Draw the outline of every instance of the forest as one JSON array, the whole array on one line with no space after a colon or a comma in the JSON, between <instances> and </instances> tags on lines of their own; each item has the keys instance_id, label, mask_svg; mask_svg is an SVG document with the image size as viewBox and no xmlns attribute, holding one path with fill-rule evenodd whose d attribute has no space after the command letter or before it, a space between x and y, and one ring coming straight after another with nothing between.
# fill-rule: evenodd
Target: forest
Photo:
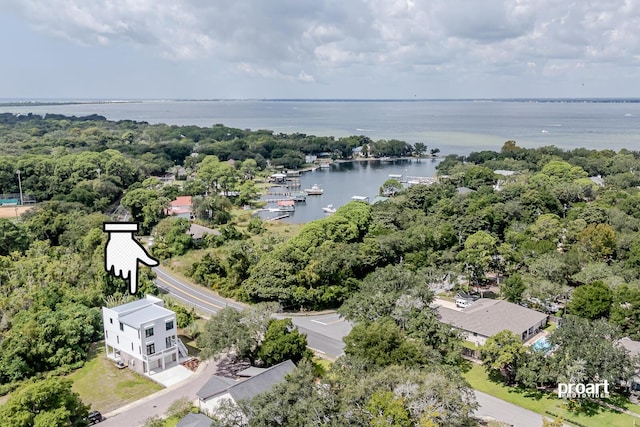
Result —
<instances>
[{"instance_id":1,"label":"forest","mask_svg":"<svg viewBox=\"0 0 640 427\"><path fill-rule=\"evenodd\" d=\"M592 378L599 363L617 352L605 344L625 335L640 340L640 152L625 150L563 150L556 147L520 148L515 141L507 141L499 150L447 156L438 165L438 183L405 188L386 201L372 205L352 201L330 217L304 225L299 232L285 237L268 225L240 214L242 206L253 205L270 167L300 168L306 154L328 153L335 158L350 158L353 148L368 144L375 155L398 155L427 149L393 141L372 141L365 137L336 138L233 129L217 124L209 128L158 125L129 121L112 122L98 116L74 117L0 114L0 192L32 195L39 203L20 218L0 219L0 392L7 393L32 377L39 380L69 372L83 364L90 344L102 338L100 307L125 301L127 285L103 272L104 240L102 225L123 207L155 239L154 254L180 273L226 296L252 303L276 302L285 310L337 309L357 325L346 339L346 356L323 376L330 392L315 404L309 380L315 374L302 365L297 382L288 383L267 401L274 403L295 391L311 396L286 409L294 419L309 410L331 421L323 425L344 425L346 415L352 425L375 425L376 414L394 413L408 425L444 425L441 416L408 404L430 398L463 410L447 412L452 425L467 425L474 402L460 375L462 341L455 330L439 322L434 310L427 309L438 287L481 291L497 284L501 298L564 317L574 334L551 336L552 343L566 343L563 361L579 353L587 359L586 377ZM567 367L514 346L507 358L500 351L513 337L498 335L483 353L487 366L507 382L532 387L551 385ZM194 196L194 221L221 231L197 243L185 232L189 221L166 217L166 205L178 195ZM588 330L603 338L601 351L588 353L574 341ZM156 292L149 269L143 269L139 295ZM268 404L248 403L247 411L269 418ZM157 177L171 169L182 184L163 185ZM399 392L401 378L412 378L416 386L404 394ZM632 366L626 356L617 354L619 366ZM427 397L424 383L440 394ZM455 383L456 393L444 386Z\"/></svg>"}]
</instances>

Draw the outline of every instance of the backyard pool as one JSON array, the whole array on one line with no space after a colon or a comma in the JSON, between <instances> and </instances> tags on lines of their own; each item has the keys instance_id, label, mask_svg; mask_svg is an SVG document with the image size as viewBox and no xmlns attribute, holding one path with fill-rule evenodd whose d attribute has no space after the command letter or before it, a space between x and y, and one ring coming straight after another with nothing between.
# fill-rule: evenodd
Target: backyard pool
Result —
<instances>
[{"instance_id":1,"label":"backyard pool","mask_svg":"<svg viewBox=\"0 0 640 427\"><path fill-rule=\"evenodd\" d=\"M537 351L541 351L546 353L550 351L552 346L551 345L548 341L546 336L543 336L532 344L531 347L535 350Z\"/></svg>"}]
</instances>

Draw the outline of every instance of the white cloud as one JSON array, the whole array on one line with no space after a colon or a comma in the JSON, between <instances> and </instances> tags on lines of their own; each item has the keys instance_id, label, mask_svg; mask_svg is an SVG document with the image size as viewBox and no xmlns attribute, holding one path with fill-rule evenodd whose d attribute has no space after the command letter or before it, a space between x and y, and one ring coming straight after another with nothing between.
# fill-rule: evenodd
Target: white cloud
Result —
<instances>
[{"instance_id":1,"label":"white cloud","mask_svg":"<svg viewBox=\"0 0 640 427\"><path fill-rule=\"evenodd\" d=\"M287 81L315 82L324 81L326 77L374 66L380 76L415 72L448 73L455 69L459 73L489 75L496 72L559 75L573 64L582 62L586 69L604 63L625 67L637 67L640 54L640 2L632 0L603 0L564 2L553 0L485 0L480 4L475 0L363 0L353 1L331 0L303 2L298 0L236 0L229 2L205 0L5 0L0 8L17 13L39 31L86 46L131 45L175 62L213 59L247 75Z\"/></svg>"}]
</instances>

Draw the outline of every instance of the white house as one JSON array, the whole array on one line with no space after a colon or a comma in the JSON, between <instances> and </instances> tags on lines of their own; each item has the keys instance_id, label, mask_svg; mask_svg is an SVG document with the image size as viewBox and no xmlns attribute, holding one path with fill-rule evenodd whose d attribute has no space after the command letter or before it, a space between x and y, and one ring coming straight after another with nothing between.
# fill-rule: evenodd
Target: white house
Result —
<instances>
[{"instance_id":1,"label":"white house","mask_svg":"<svg viewBox=\"0 0 640 427\"><path fill-rule=\"evenodd\" d=\"M286 375L294 370L295 366L290 359L281 363L265 369L258 369L254 368L244 371L248 374L256 374L247 379L238 381L229 378L218 376L214 376L196 393L201 411L211 416L215 415L222 402L226 400L233 404L242 399L250 399L259 394L268 391L276 384L285 380Z\"/></svg>"},{"instance_id":2,"label":"white house","mask_svg":"<svg viewBox=\"0 0 640 427\"><path fill-rule=\"evenodd\" d=\"M111 308L102 307L106 353L107 357L116 361L121 361L137 372L149 375L153 371L163 370L168 367L175 366L178 362L180 357L188 357L186 348L177 336L176 313L163 307L162 299L149 295L142 299Z\"/></svg>"}]
</instances>

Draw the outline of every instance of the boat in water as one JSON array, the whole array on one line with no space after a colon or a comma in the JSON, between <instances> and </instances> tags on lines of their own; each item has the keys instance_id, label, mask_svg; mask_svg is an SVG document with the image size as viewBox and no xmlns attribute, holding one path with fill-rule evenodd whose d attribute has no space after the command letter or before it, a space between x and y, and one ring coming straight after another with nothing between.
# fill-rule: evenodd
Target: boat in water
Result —
<instances>
[{"instance_id":1,"label":"boat in water","mask_svg":"<svg viewBox=\"0 0 640 427\"><path fill-rule=\"evenodd\" d=\"M324 191L319 185L315 184L310 188L308 189L304 189L304 192L308 195L322 195Z\"/></svg>"},{"instance_id":2,"label":"boat in water","mask_svg":"<svg viewBox=\"0 0 640 427\"><path fill-rule=\"evenodd\" d=\"M331 214L336 212L336 209L333 204L330 204L325 207L322 208L323 212L328 213L326 214Z\"/></svg>"},{"instance_id":3,"label":"boat in water","mask_svg":"<svg viewBox=\"0 0 640 427\"><path fill-rule=\"evenodd\" d=\"M319 167L322 169L326 169L330 168L330 163L326 162L324 163L320 163Z\"/></svg>"}]
</instances>

